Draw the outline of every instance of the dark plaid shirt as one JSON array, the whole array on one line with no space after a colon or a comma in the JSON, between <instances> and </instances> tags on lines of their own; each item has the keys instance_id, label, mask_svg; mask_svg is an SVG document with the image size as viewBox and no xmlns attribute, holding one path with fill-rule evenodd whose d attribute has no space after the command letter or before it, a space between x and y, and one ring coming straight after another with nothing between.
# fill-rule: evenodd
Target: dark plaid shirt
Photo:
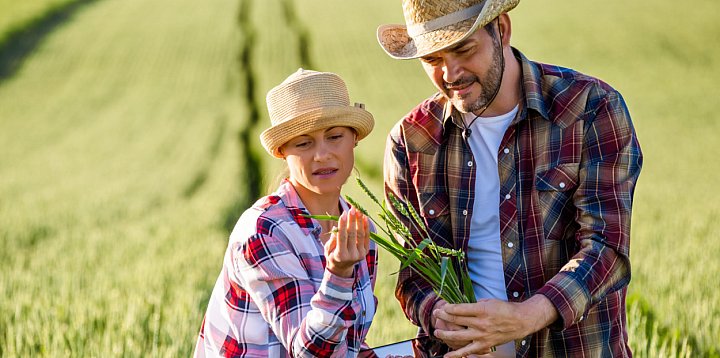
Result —
<instances>
[{"instance_id":1,"label":"dark plaid shirt","mask_svg":"<svg viewBox=\"0 0 720 358\"><path fill-rule=\"evenodd\" d=\"M532 62L515 49L516 58L521 62L523 99L518 113L504 135L498 154L500 234L507 296L511 302L521 302L536 294L545 295L558 310L560 318L548 328L516 341L517 356L631 356L627 341L625 304L626 288L630 280L629 241L633 192L641 169L642 155L627 108L620 94L602 81L565 68ZM436 95L415 108L393 128L388 138L385 162L385 189L416 206L424 217L433 240L444 246L467 250L476 176L473 154L462 135L462 117L442 96ZM425 332L430 332L431 310L437 299L431 287L406 268L399 276L396 294L408 318Z\"/></svg>"}]
</instances>

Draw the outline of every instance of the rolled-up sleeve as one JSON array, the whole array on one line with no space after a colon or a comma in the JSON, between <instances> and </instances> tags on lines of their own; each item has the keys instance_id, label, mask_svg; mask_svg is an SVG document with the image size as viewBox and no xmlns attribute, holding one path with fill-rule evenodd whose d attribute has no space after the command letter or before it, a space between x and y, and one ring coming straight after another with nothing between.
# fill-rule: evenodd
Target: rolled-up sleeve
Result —
<instances>
[{"instance_id":1,"label":"rolled-up sleeve","mask_svg":"<svg viewBox=\"0 0 720 358\"><path fill-rule=\"evenodd\" d=\"M565 329L581 321L589 310L609 294L627 286L631 277L629 254L631 213L634 189L642 167L642 153L626 105L618 92L610 91L591 106L596 108L585 122L583 150L579 174L580 182L572 200L577 210L575 220L579 227L575 236L580 248L579 252L551 279L537 292L546 296L558 310L561 318L551 329Z\"/></svg>"}]
</instances>

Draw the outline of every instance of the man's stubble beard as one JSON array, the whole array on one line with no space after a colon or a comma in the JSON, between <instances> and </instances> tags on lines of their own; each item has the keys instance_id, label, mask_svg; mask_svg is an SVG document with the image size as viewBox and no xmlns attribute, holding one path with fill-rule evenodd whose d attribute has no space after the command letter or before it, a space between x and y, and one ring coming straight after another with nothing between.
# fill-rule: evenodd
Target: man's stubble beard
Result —
<instances>
[{"instance_id":1,"label":"man's stubble beard","mask_svg":"<svg viewBox=\"0 0 720 358\"><path fill-rule=\"evenodd\" d=\"M449 98L452 103L460 112L465 113L480 111L485 109L490 103L501 85L502 67L503 56L502 55L499 40L493 35L493 58L491 66L483 78L481 79L474 75L468 77L455 82L475 82L480 83L481 91L477 98L474 102L468 102L456 97ZM445 96L448 96L446 91Z\"/></svg>"}]
</instances>

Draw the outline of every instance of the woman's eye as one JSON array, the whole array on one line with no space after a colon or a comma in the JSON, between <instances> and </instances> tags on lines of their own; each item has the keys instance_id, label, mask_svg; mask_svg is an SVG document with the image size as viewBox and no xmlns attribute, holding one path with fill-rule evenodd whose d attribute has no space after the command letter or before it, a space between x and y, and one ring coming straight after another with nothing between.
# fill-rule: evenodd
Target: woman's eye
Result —
<instances>
[{"instance_id":1,"label":"woman's eye","mask_svg":"<svg viewBox=\"0 0 720 358\"><path fill-rule=\"evenodd\" d=\"M337 140L343 137L343 135L341 134L334 134L336 135L331 135L329 138L332 140Z\"/></svg>"},{"instance_id":2,"label":"woman's eye","mask_svg":"<svg viewBox=\"0 0 720 358\"><path fill-rule=\"evenodd\" d=\"M309 142L298 142L300 143L296 143L295 146L297 148L303 148L308 146L309 144Z\"/></svg>"}]
</instances>

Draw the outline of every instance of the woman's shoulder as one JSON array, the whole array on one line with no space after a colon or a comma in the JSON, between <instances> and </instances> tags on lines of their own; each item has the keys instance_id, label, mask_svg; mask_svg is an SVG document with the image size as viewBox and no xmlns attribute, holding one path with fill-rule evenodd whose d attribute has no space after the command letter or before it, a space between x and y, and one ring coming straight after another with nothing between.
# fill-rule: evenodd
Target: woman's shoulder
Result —
<instances>
[{"instance_id":1,"label":"woman's shoulder","mask_svg":"<svg viewBox=\"0 0 720 358\"><path fill-rule=\"evenodd\" d=\"M233 239L243 237L247 238L258 233L264 234L268 234L274 230L274 228L282 226L292 220L292 215L279 196L275 195L268 195L259 199L249 208L243 212L237 221L232 231L231 236L231 241L238 241Z\"/></svg>"}]
</instances>

